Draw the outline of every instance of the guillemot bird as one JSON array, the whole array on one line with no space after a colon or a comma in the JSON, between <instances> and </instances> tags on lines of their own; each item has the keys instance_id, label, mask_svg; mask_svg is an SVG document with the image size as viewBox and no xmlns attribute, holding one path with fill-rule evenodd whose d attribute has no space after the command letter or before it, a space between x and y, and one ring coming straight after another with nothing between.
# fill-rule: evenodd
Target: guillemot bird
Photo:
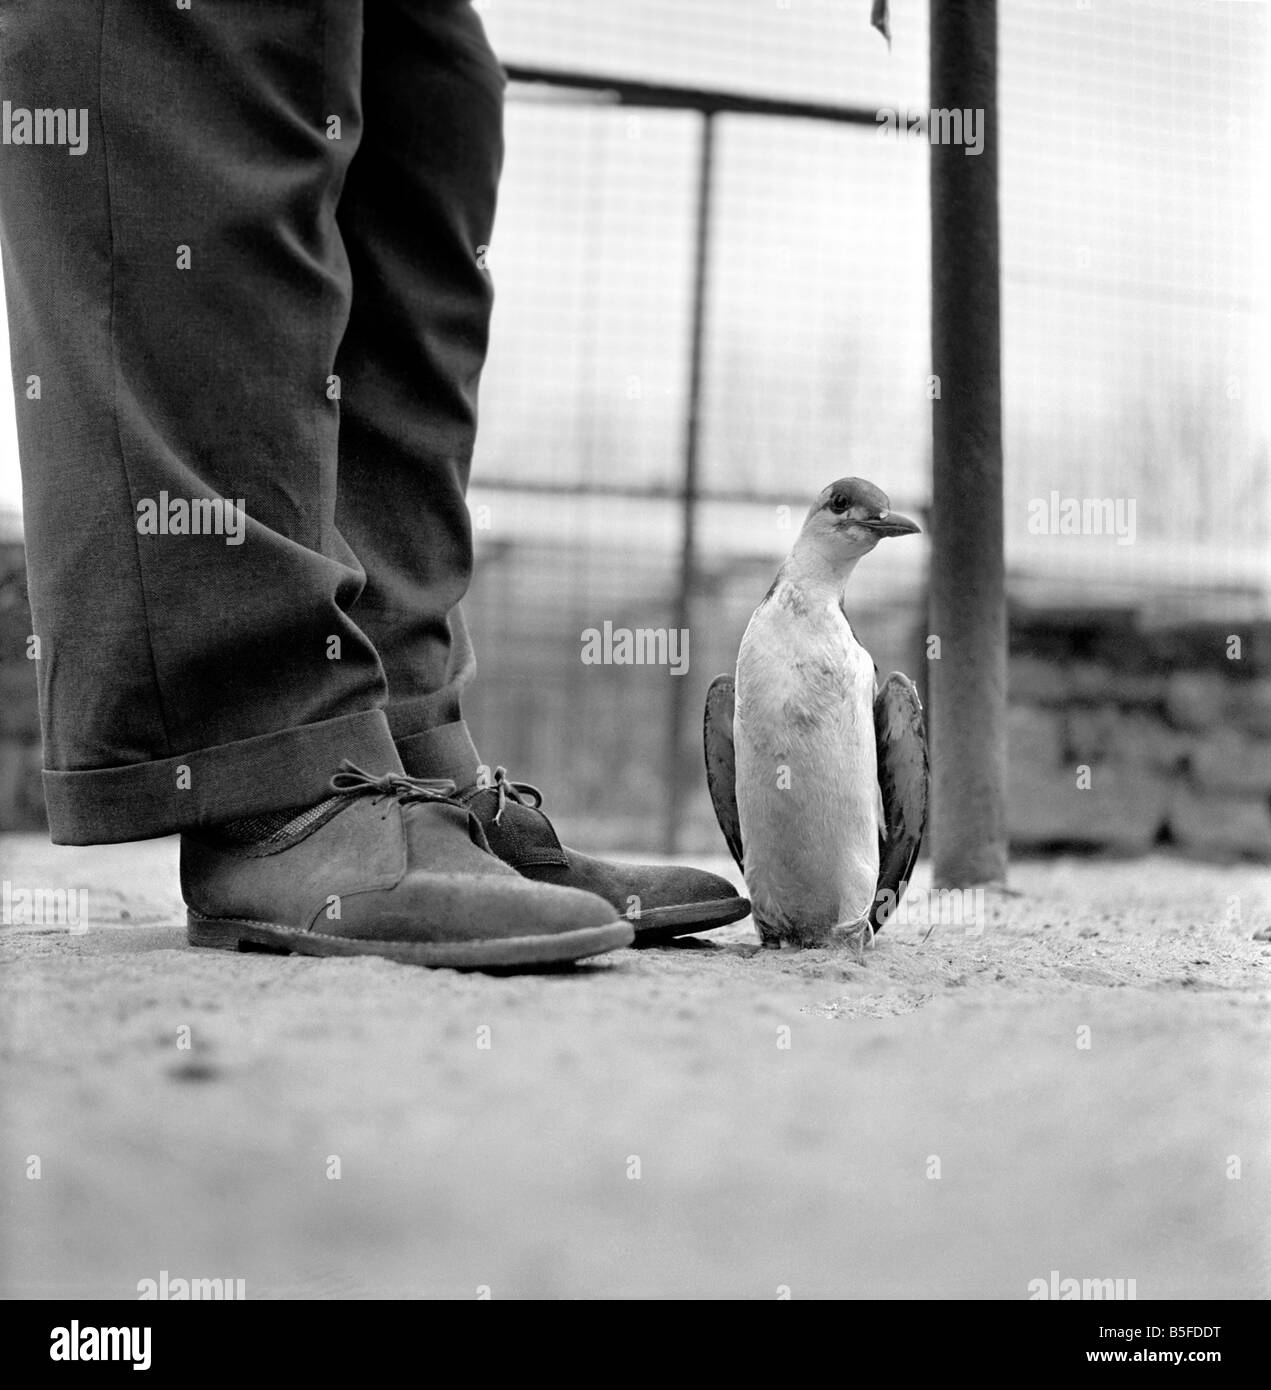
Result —
<instances>
[{"instance_id":1,"label":"guillemot bird","mask_svg":"<svg viewBox=\"0 0 1271 1390\"><path fill-rule=\"evenodd\" d=\"M928 763L921 707L913 682L895 671L878 687L876 666L853 633L845 605L845 587L857 563L884 538L920 532L914 520L890 510L888 496L866 480L845 477L826 487L810 510L790 555L748 624L739 651L735 679L722 674L711 683L706 702L705 747L708 784L719 825L746 882L760 939L767 947L823 945L841 937L862 950L900 900L917 856L926 819Z\"/></svg>"}]
</instances>

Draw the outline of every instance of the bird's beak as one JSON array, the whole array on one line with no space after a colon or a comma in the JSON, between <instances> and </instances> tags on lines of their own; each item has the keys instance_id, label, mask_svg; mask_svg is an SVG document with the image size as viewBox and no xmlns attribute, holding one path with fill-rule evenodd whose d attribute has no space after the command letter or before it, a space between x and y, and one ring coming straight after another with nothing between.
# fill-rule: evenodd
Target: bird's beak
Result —
<instances>
[{"instance_id":1,"label":"bird's beak","mask_svg":"<svg viewBox=\"0 0 1271 1390\"><path fill-rule=\"evenodd\" d=\"M866 520L858 523L881 537L893 537L921 532L920 526L912 519L902 514L892 511L883 519Z\"/></svg>"}]
</instances>

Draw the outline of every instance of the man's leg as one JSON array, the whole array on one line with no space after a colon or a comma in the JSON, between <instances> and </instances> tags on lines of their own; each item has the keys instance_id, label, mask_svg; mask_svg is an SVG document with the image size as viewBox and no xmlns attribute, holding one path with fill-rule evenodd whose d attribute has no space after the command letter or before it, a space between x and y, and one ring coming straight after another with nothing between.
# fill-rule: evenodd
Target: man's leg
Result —
<instances>
[{"instance_id":1,"label":"man's leg","mask_svg":"<svg viewBox=\"0 0 1271 1390\"><path fill-rule=\"evenodd\" d=\"M428 966L503 967L577 959L627 944L633 932L600 897L528 883L490 853L476 816L441 785L404 777L382 709L386 679L374 644L349 615L366 575L336 525L338 397L334 356L348 316L351 276L335 211L361 131L361 7L352 0L178 7L141 0L41 0L0 9L0 90L23 111L48 111L61 102L63 134L86 133L86 145L13 143L2 150L0 205L18 401L32 603L37 633L50 821L55 841L84 844L182 831L181 876L193 944L336 955L379 954ZM405 499L425 521L434 502L428 488ZM67 101L84 111L83 131L66 116Z\"/></svg>"},{"instance_id":2,"label":"man's leg","mask_svg":"<svg viewBox=\"0 0 1271 1390\"><path fill-rule=\"evenodd\" d=\"M461 717L459 697L475 671L472 650L459 606L472 574L472 541L465 497L475 436L477 387L487 348L492 291L482 252L490 243L502 157L503 74L468 0L378 0L366 10L363 93L365 136L351 167L338 214L355 284L351 316L337 363L342 399L337 523L365 565L367 581L353 614L380 651L388 679L387 718L409 772L474 781L479 759Z\"/></svg>"},{"instance_id":3,"label":"man's leg","mask_svg":"<svg viewBox=\"0 0 1271 1390\"><path fill-rule=\"evenodd\" d=\"M366 566L367 584L352 614L376 644L388 675L388 720L407 772L458 781L493 850L527 877L600 895L649 939L721 925L744 916L749 906L726 880L688 868L612 864L565 848L533 797L497 771L496 780L477 781L480 760L460 715L460 695L473 673L472 652L458 606L472 575L472 546L465 496L476 425L476 392L486 350L492 295L482 255L491 238L502 151L502 74L468 0L380 0L367 8L364 47L364 131L338 213L354 272L354 301L337 367L342 391L338 524Z\"/></svg>"},{"instance_id":4,"label":"man's leg","mask_svg":"<svg viewBox=\"0 0 1271 1390\"><path fill-rule=\"evenodd\" d=\"M335 526L338 408L327 389L349 310L351 278L334 211L360 132L361 6L342 2L191 7L112 0L41 0L0 10L0 89L14 108L83 110L86 145L0 145L0 217L24 485L24 517L45 745L46 789L53 840L70 844L136 839L318 800L342 756L379 769L397 766L381 706L387 689L376 649L348 614L365 577ZM340 139L327 139L327 115L340 117ZM247 516L205 505L233 499Z\"/></svg>"}]
</instances>

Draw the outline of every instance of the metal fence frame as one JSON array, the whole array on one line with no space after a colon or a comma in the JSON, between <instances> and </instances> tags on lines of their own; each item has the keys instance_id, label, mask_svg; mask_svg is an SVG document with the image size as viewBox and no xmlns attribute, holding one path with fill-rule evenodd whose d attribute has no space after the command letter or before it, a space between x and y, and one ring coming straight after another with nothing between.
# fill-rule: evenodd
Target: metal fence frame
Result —
<instances>
[{"instance_id":1,"label":"metal fence frame","mask_svg":"<svg viewBox=\"0 0 1271 1390\"><path fill-rule=\"evenodd\" d=\"M877 129L877 108L789 100L576 71L512 64L504 66L515 98L517 86L590 95L591 101L571 97L568 103L589 111L598 106L670 110L699 113L687 388L682 437L680 485L675 488L585 484L572 488L540 483L527 486L533 491L664 499L679 502L681 534L677 585L673 600L674 627L691 630L700 578L697 525L699 503L710 500L788 502L788 496L742 493L715 494L703 491L700 482L700 436L706 325L709 308L717 117L722 114L812 121ZM664 777L667 794L662 840L666 853L678 852L691 765L684 755L688 732L697 715L688 707L689 689L681 680L670 685ZM481 487L492 490L528 490L526 484L513 479L481 478Z\"/></svg>"}]
</instances>

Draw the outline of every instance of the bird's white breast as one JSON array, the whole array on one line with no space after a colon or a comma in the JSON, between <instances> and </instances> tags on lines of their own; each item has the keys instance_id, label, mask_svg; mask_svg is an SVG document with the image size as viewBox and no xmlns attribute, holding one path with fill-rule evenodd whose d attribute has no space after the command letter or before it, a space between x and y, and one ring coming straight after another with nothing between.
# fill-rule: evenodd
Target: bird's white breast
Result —
<instances>
[{"instance_id":1,"label":"bird's white breast","mask_svg":"<svg viewBox=\"0 0 1271 1390\"><path fill-rule=\"evenodd\" d=\"M735 748L737 793L746 880L758 924L785 938L805 942L822 937L832 926L859 921L870 910L878 875L879 796L873 711L874 663L854 637L835 596L813 595L791 583L779 582L769 600L753 616L740 647L736 678Z\"/></svg>"}]
</instances>

